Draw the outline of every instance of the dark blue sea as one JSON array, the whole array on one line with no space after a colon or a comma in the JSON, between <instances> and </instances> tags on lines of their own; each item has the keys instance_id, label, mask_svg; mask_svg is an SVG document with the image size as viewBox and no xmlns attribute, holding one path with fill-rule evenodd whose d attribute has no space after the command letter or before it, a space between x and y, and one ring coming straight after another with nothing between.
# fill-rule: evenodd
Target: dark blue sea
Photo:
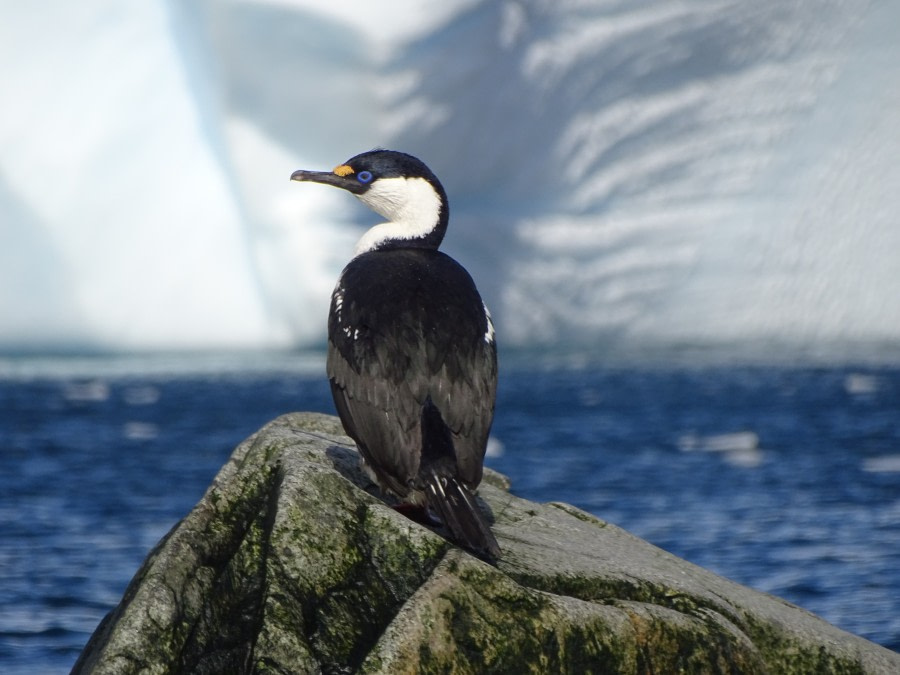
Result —
<instances>
[{"instance_id":1,"label":"dark blue sea","mask_svg":"<svg viewBox=\"0 0 900 675\"><path fill-rule=\"evenodd\" d=\"M488 465L511 477L513 493L536 501L567 501L689 560L743 584L787 599L852 632L900 652L900 367L640 366L542 365L517 362L503 369ZM280 413L303 410L333 412L319 357L283 355L274 359L75 358L0 360L0 673L66 673L101 618L113 608L148 551L195 504L237 443Z\"/></svg>"}]
</instances>

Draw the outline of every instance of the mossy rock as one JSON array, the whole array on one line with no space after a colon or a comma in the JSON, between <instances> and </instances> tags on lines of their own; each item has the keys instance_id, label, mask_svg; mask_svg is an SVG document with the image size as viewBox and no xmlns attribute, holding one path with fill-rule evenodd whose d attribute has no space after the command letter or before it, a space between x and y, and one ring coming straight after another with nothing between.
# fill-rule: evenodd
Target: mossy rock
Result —
<instances>
[{"instance_id":1,"label":"mossy rock","mask_svg":"<svg viewBox=\"0 0 900 675\"><path fill-rule=\"evenodd\" d=\"M479 491L504 554L495 567L473 557L428 528L411 521L388 505L358 466L358 455L335 417L293 413L275 420L238 447L200 502L151 552L117 608L99 625L72 672L81 673L671 673L900 673L900 655L843 631L783 600L745 588L667 553L609 524L566 504L535 504L510 495L506 478L489 471Z\"/></svg>"}]
</instances>

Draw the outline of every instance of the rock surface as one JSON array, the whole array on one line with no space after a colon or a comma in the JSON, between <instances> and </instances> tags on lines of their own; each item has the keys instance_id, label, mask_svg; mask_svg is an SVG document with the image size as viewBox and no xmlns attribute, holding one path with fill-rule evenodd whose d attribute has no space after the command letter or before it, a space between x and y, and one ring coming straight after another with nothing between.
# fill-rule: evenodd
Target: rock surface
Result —
<instances>
[{"instance_id":1,"label":"rock surface","mask_svg":"<svg viewBox=\"0 0 900 675\"><path fill-rule=\"evenodd\" d=\"M151 552L117 607L99 626L73 669L74 673L419 673L423 672L494 673L900 673L900 655L840 630L794 605L736 584L663 551L565 503L537 504L510 495L504 477L488 471L479 493L493 517L503 556L493 568L387 506L358 466L357 453L335 417L295 413L277 419L239 446L196 507Z\"/></svg>"}]
</instances>

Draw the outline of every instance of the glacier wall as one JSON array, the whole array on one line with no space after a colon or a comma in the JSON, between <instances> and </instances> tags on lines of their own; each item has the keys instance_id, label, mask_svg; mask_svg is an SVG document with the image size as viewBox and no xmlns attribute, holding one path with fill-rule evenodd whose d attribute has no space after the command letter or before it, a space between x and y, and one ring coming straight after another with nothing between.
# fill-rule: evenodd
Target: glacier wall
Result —
<instances>
[{"instance_id":1,"label":"glacier wall","mask_svg":"<svg viewBox=\"0 0 900 675\"><path fill-rule=\"evenodd\" d=\"M445 0L321 3L305 0L141 3L57 1L4 6L0 20L0 349L170 349L309 346L322 341L329 292L357 237L375 217L343 193L287 181L295 168L329 168L361 150L384 145L418 154L439 174L451 198L451 229L444 248L470 268L490 305L505 344L613 350L629 345L811 350L849 344L900 344L900 44L895 38L900 6L887 0L825 0L815 3L713 1Z\"/></svg>"}]
</instances>

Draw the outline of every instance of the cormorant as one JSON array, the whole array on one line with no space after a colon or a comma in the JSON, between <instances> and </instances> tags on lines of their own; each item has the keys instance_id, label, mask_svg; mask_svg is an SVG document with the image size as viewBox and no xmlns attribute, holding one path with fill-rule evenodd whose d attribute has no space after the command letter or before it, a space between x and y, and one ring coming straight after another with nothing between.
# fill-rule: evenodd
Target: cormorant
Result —
<instances>
[{"instance_id":1,"label":"cormorant","mask_svg":"<svg viewBox=\"0 0 900 675\"><path fill-rule=\"evenodd\" d=\"M327 370L335 405L346 432L356 443L368 469L379 485L410 504L431 507L458 543L487 559L497 558L501 551L473 495L482 478L483 460L494 411L498 375L493 323L470 275L459 263L438 250L447 228L449 212L446 192L432 171L417 158L404 153L380 149L359 154L329 172L298 170L290 179L321 183L345 189L387 220L369 229L358 242L354 257L344 269L333 292L329 314Z\"/></svg>"}]
</instances>

